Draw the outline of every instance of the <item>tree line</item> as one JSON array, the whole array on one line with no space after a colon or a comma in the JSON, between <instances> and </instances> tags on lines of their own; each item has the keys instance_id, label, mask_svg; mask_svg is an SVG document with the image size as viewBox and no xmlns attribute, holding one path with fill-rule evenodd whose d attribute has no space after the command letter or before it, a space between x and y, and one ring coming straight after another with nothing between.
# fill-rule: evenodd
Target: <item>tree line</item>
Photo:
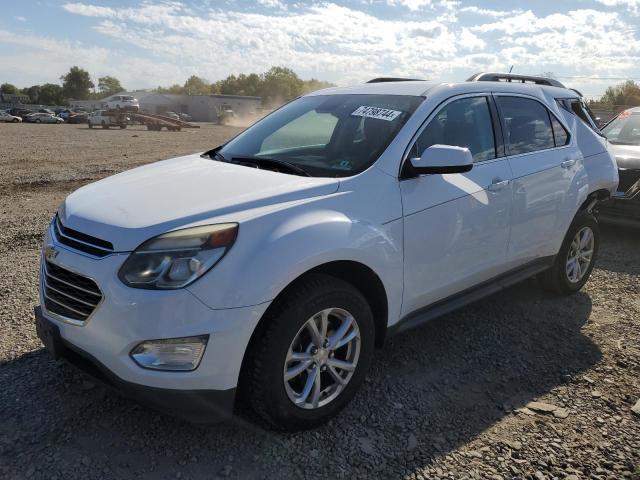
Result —
<instances>
[{"instance_id":1,"label":"tree line","mask_svg":"<svg viewBox=\"0 0 640 480\"><path fill-rule=\"evenodd\" d=\"M592 108L612 108L619 107L620 110L629 107L640 106L640 85L632 80L628 80L616 86L612 86L608 87L604 94L600 99L590 101L588 105Z\"/></svg>"},{"instance_id":2,"label":"tree line","mask_svg":"<svg viewBox=\"0 0 640 480\"><path fill-rule=\"evenodd\" d=\"M287 101L314 90L334 86L331 83L314 79L302 81L292 69L276 66L261 74L252 73L248 74L231 75L224 79L216 82L211 82L194 75L188 78L183 85L177 84L166 87L159 86L152 91L160 93L197 95L216 94L260 96L265 106L272 106ZM66 105L70 99L80 100L101 99L126 90L115 76L106 76L98 78L97 86L91 79L89 72L77 66L73 66L68 72L59 78L61 83L47 83L23 88L7 83L0 84L0 93L27 95L31 104L58 105Z\"/></svg>"},{"instance_id":3,"label":"tree line","mask_svg":"<svg viewBox=\"0 0 640 480\"><path fill-rule=\"evenodd\" d=\"M159 86L153 90L158 93L200 95L213 94L260 96L265 106L275 106L309 92L334 85L330 83L315 79L303 80L290 68L275 66L260 74L253 73L247 74L231 75L222 80L211 82L194 75L188 78L184 84L176 84L166 87ZM72 66L68 72L60 77L60 84L48 83L28 87L20 89L14 85L7 83L0 84L0 93L28 95L30 103L50 105L65 105L69 99L100 99L126 90L115 76L104 76L99 78L96 86L92 80L89 72L77 66ZM640 85L631 79L618 85L608 87L603 96L599 99L590 101L591 108L628 107L640 105Z\"/></svg>"}]
</instances>

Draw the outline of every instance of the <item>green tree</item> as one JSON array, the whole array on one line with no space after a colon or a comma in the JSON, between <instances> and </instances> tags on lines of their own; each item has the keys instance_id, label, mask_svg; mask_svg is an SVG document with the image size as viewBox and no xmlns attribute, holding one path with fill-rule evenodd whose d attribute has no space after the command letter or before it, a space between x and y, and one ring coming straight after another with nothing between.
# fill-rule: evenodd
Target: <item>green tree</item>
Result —
<instances>
[{"instance_id":1,"label":"green tree","mask_svg":"<svg viewBox=\"0 0 640 480\"><path fill-rule=\"evenodd\" d=\"M640 84L635 83L632 79L613 87L608 87L603 96L599 102L600 104L622 106L627 107L640 105Z\"/></svg>"},{"instance_id":2,"label":"green tree","mask_svg":"<svg viewBox=\"0 0 640 480\"><path fill-rule=\"evenodd\" d=\"M9 83L4 83L0 85L0 93L12 94L16 94L18 93L18 89L16 86Z\"/></svg>"},{"instance_id":3,"label":"green tree","mask_svg":"<svg viewBox=\"0 0 640 480\"><path fill-rule=\"evenodd\" d=\"M262 79L261 95L263 99L263 104L269 106L273 106L290 100L302 94L303 82L290 68L275 66L263 74Z\"/></svg>"},{"instance_id":4,"label":"green tree","mask_svg":"<svg viewBox=\"0 0 640 480\"><path fill-rule=\"evenodd\" d=\"M332 83L315 79L311 79L309 80L303 81L302 92L300 93L305 94L314 91L327 88L336 86Z\"/></svg>"},{"instance_id":5,"label":"green tree","mask_svg":"<svg viewBox=\"0 0 640 480\"><path fill-rule=\"evenodd\" d=\"M210 93L210 84L205 80L197 76L193 75L188 78L183 87L185 93L192 95L204 95Z\"/></svg>"},{"instance_id":6,"label":"green tree","mask_svg":"<svg viewBox=\"0 0 640 480\"><path fill-rule=\"evenodd\" d=\"M88 99L90 95L90 90L94 87L94 83L91 80L89 72L77 66L73 66L67 74L60 77L63 83L62 87L64 96L67 98L78 99Z\"/></svg>"},{"instance_id":7,"label":"green tree","mask_svg":"<svg viewBox=\"0 0 640 480\"><path fill-rule=\"evenodd\" d=\"M98 90L101 98L116 94L120 92L125 90L122 86L120 82L117 78L110 76L106 76L98 78Z\"/></svg>"},{"instance_id":8,"label":"green tree","mask_svg":"<svg viewBox=\"0 0 640 480\"><path fill-rule=\"evenodd\" d=\"M63 89L60 85L48 83L40 86L38 98L38 103L46 105L61 105L65 104L65 97Z\"/></svg>"},{"instance_id":9,"label":"green tree","mask_svg":"<svg viewBox=\"0 0 640 480\"><path fill-rule=\"evenodd\" d=\"M181 94L185 93L183 85L175 84L169 87L163 87L159 86L154 90L158 93L165 94Z\"/></svg>"},{"instance_id":10,"label":"green tree","mask_svg":"<svg viewBox=\"0 0 640 480\"><path fill-rule=\"evenodd\" d=\"M39 85L33 85L33 86L26 88L22 89L22 93L28 96L30 100L31 103L38 103L39 101L40 92L42 87Z\"/></svg>"}]
</instances>

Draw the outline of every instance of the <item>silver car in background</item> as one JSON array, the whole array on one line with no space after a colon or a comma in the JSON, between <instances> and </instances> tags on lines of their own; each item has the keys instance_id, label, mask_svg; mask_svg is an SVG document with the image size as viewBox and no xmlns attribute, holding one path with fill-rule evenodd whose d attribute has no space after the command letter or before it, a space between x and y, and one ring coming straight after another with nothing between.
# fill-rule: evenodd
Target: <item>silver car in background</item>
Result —
<instances>
[{"instance_id":1,"label":"silver car in background","mask_svg":"<svg viewBox=\"0 0 640 480\"><path fill-rule=\"evenodd\" d=\"M24 120L31 123L63 123L64 121L62 118L58 117L53 114L38 112L27 115Z\"/></svg>"},{"instance_id":2,"label":"silver car in background","mask_svg":"<svg viewBox=\"0 0 640 480\"><path fill-rule=\"evenodd\" d=\"M640 107L635 107L622 112L605 126L602 131L610 143L610 148L615 155L619 173L619 185L616 192L609 201L605 202L598 208L603 219L625 224L640 226Z\"/></svg>"}]
</instances>

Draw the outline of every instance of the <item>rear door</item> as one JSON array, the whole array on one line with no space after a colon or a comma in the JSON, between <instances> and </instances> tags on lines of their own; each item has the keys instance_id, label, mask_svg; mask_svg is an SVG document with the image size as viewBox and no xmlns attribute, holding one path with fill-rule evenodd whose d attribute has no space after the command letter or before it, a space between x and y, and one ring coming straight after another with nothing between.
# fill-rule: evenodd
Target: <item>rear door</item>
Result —
<instances>
[{"instance_id":1,"label":"rear door","mask_svg":"<svg viewBox=\"0 0 640 480\"><path fill-rule=\"evenodd\" d=\"M568 130L553 113L541 102L533 97L510 94L496 94L495 98L501 118L506 150L513 175L513 206L511 236L509 247L509 260L512 266L520 265L538 258L556 254L559 247L559 239L564 237L566 230L566 210L571 203L571 197L577 190L576 179L582 157L580 151L573 143Z\"/></svg>"},{"instance_id":2,"label":"rear door","mask_svg":"<svg viewBox=\"0 0 640 480\"><path fill-rule=\"evenodd\" d=\"M419 157L427 147L436 144L452 145L470 148L475 163L471 171L461 174L424 175L400 181L404 222L404 287L403 310L404 315L473 286L504 272L509 234L510 208L512 195L510 182L511 174L507 160L503 156L501 136L494 128L499 126L491 95L457 96L442 104L428 120L412 146L408 157Z\"/></svg>"}]
</instances>

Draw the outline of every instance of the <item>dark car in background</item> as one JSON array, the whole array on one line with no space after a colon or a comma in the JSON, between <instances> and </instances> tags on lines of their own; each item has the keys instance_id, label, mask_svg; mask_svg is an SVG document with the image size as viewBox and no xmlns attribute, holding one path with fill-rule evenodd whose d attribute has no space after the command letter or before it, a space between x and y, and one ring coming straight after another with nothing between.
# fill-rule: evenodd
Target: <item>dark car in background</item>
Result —
<instances>
[{"instance_id":1,"label":"dark car in background","mask_svg":"<svg viewBox=\"0 0 640 480\"><path fill-rule=\"evenodd\" d=\"M17 107L15 107L8 110L6 111L11 115L16 116L22 118L24 121L26 116L34 112L31 110L26 109Z\"/></svg>"},{"instance_id":2,"label":"dark car in background","mask_svg":"<svg viewBox=\"0 0 640 480\"><path fill-rule=\"evenodd\" d=\"M81 112L77 113L71 113L66 120L68 123L73 124L86 124L88 121L88 116L89 114L85 112Z\"/></svg>"},{"instance_id":3,"label":"dark car in background","mask_svg":"<svg viewBox=\"0 0 640 480\"><path fill-rule=\"evenodd\" d=\"M623 111L603 128L602 132L607 138L615 155L619 173L619 185L616 192L609 201L602 203L598 209L603 219L625 224L640 226L640 106Z\"/></svg>"}]
</instances>

